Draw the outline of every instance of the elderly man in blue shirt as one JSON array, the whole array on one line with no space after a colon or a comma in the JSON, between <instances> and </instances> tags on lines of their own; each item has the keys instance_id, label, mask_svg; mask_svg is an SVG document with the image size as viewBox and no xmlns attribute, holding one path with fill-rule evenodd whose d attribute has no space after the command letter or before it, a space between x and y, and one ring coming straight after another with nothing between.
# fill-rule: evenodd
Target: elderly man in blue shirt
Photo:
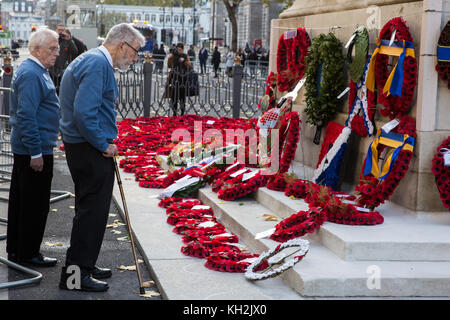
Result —
<instances>
[{"instance_id":1,"label":"elderly man in blue shirt","mask_svg":"<svg viewBox=\"0 0 450 320\"><path fill-rule=\"evenodd\" d=\"M43 256L40 252L40 246L43 238L49 207L51 184L53 173L53 149L56 145L59 129L59 101L56 94L56 90L48 72L49 68L53 66L59 53L58 34L48 29L41 29L31 35L28 46L31 56L21 63L14 75L11 86L10 101L11 143L14 159L8 206L7 252L9 260L28 265L46 267L53 266L57 263L56 259Z\"/></svg>"},{"instance_id":2,"label":"elderly man in blue shirt","mask_svg":"<svg viewBox=\"0 0 450 320\"><path fill-rule=\"evenodd\" d=\"M117 156L117 148L113 141L117 136L115 101L118 96L118 89L114 73L114 68L125 70L138 59L138 49L144 45L145 38L129 24L121 23L110 29L102 46L90 50L77 57L67 68L63 76L60 87L61 112L60 129L65 147L67 163L75 186L75 215L73 222L70 245L67 251L66 264L63 268L59 286L63 289L75 289L83 291L101 292L108 290L108 284L98 279L109 278L112 274L110 269L97 267L96 263L102 244L111 202L115 171L112 157ZM78 266L81 272L80 287L68 285L71 279L70 266Z\"/></svg>"}]
</instances>

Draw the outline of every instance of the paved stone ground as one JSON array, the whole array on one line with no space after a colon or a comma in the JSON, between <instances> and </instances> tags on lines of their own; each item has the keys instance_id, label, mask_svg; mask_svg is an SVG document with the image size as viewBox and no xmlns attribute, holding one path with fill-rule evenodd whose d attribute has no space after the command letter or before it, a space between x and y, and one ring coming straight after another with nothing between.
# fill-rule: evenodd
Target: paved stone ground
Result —
<instances>
[{"instance_id":1,"label":"paved stone ground","mask_svg":"<svg viewBox=\"0 0 450 320\"><path fill-rule=\"evenodd\" d=\"M121 241L116 238L128 236L127 228L124 224L116 228L107 228L98 262L99 266L111 268L113 272L112 278L106 280L110 287L106 293L89 293L59 290L58 285L61 269L64 263L66 251L70 242L70 235L74 213L74 198L70 197L52 204L48 219L46 230L41 248L44 255L57 258L59 263L53 268L35 269L43 274L43 279L39 284L0 290L0 300L7 300L139 300L149 300L139 295L139 286L136 271L124 271L117 269L121 266L134 266L134 260L130 241ZM55 157L54 174L52 189L73 192L73 185L63 152L56 152ZM27 278L27 276L0 263L0 283L7 281L13 281ZM117 219L123 221L116 206L112 202L108 224L112 224ZM144 263L140 264L143 281L148 281L152 280L148 270ZM0 217L7 217L7 204L3 200L0 204ZM0 241L0 256L6 258L6 241ZM6 226L0 223L0 234L6 234ZM146 290L160 293L155 284ZM62 246L49 247L46 242L53 244L61 242ZM162 296L157 296L150 299L160 300ZM1 192L0 195L7 196L6 192ZM122 232L116 235L112 230ZM140 254L139 258L143 260Z\"/></svg>"}]
</instances>

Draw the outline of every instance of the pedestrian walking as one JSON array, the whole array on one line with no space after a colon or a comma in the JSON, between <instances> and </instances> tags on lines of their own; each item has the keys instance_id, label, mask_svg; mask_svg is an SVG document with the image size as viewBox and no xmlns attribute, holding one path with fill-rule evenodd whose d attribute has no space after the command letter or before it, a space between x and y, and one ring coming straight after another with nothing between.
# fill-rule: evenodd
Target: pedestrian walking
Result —
<instances>
[{"instance_id":1,"label":"pedestrian walking","mask_svg":"<svg viewBox=\"0 0 450 320\"><path fill-rule=\"evenodd\" d=\"M178 43L176 47L178 51L173 51L168 58L168 68L171 69L168 76L166 86L164 97L171 99L171 107L174 116L177 116L178 104L180 105L180 115L184 115L185 109L185 103L187 87L187 77L188 73L192 68L190 60L188 55L184 54L184 47L183 43Z\"/></svg>"},{"instance_id":2,"label":"pedestrian walking","mask_svg":"<svg viewBox=\"0 0 450 320\"><path fill-rule=\"evenodd\" d=\"M201 70L201 74L206 73L206 65L208 57L208 50L206 49L204 44L203 44L201 49L199 53L199 59Z\"/></svg>"},{"instance_id":3,"label":"pedestrian walking","mask_svg":"<svg viewBox=\"0 0 450 320\"><path fill-rule=\"evenodd\" d=\"M229 77L232 77L232 73L234 62L234 54L230 47L226 56L226 72Z\"/></svg>"},{"instance_id":4,"label":"pedestrian walking","mask_svg":"<svg viewBox=\"0 0 450 320\"><path fill-rule=\"evenodd\" d=\"M214 74L215 74L214 78L216 78L218 77L218 73L219 67L221 60L221 55L219 51L217 45L214 49L213 55L212 56L212 60L211 60L214 70Z\"/></svg>"},{"instance_id":5,"label":"pedestrian walking","mask_svg":"<svg viewBox=\"0 0 450 320\"><path fill-rule=\"evenodd\" d=\"M112 158L117 155L117 148L113 141L117 136L115 101L118 96L118 88L114 74L114 69L127 70L130 65L138 61L138 51L145 43L144 37L135 29L126 22L111 27L102 46L90 50L76 59L67 67L61 82L61 112L60 129L65 147L67 163L75 186L75 215L72 228L70 244L66 254L66 261L61 273L60 288L67 290L68 266L78 266L81 272L80 286L79 290L99 292L108 290L108 283L97 280L111 277L111 270L96 266L104 234L112 196L115 170Z\"/></svg>"},{"instance_id":6,"label":"pedestrian walking","mask_svg":"<svg viewBox=\"0 0 450 320\"><path fill-rule=\"evenodd\" d=\"M51 184L53 175L53 149L56 145L59 129L59 101L56 94L56 90L48 72L49 68L53 66L59 53L58 34L54 31L47 29L42 29L31 34L28 45L31 56L20 64L12 80L10 97L11 145L14 159L8 206L7 249L9 260L15 262L36 266L47 267L56 265L56 259L43 256L40 252L40 248L46 225L49 208Z\"/></svg>"}]
</instances>

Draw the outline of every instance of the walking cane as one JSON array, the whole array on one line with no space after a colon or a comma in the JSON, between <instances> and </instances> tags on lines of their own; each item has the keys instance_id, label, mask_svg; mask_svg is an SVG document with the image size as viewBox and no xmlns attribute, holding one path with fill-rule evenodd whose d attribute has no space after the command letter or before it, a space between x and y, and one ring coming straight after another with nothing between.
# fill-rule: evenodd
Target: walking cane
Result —
<instances>
[{"instance_id":1,"label":"walking cane","mask_svg":"<svg viewBox=\"0 0 450 320\"><path fill-rule=\"evenodd\" d=\"M135 245L133 231L132 232L130 221L127 207L121 179L119 169L117 163L115 155L113 158L114 162L115 170L119 187L121 195L124 210L126 222L130 236L132 247L135 263L140 289L140 294L145 294L145 289L144 289L141 277L136 251L136 247Z\"/></svg>"}]
</instances>

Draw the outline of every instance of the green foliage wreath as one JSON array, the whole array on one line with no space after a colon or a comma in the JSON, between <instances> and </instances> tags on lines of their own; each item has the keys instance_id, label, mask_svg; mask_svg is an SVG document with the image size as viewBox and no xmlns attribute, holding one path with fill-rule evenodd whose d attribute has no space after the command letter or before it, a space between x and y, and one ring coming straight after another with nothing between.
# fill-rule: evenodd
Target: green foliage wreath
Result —
<instances>
[{"instance_id":1,"label":"green foliage wreath","mask_svg":"<svg viewBox=\"0 0 450 320\"><path fill-rule=\"evenodd\" d=\"M307 77L305 85L306 89L306 95L305 93L307 107L305 109L307 116L307 122L313 125L325 126L327 122L334 118L337 111L338 97L345 87L343 66L344 67L345 58L342 53L342 44L332 32L327 35L321 34L313 40L312 44L309 48L309 55L305 58L307 62L306 77ZM320 75L320 69L322 70Z\"/></svg>"},{"instance_id":2,"label":"green foliage wreath","mask_svg":"<svg viewBox=\"0 0 450 320\"><path fill-rule=\"evenodd\" d=\"M348 68L350 77L353 82L356 83L363 77L364 73L364 66L366 65L367 61L369 45L369 35L367 29L363 27L359 27L355 32L356 36L349 47L348 52L347 58L350 62ZM355 49L355 56L356 57L352 58L352 54L353 46Z\"/></svg>"}]
</instances>

